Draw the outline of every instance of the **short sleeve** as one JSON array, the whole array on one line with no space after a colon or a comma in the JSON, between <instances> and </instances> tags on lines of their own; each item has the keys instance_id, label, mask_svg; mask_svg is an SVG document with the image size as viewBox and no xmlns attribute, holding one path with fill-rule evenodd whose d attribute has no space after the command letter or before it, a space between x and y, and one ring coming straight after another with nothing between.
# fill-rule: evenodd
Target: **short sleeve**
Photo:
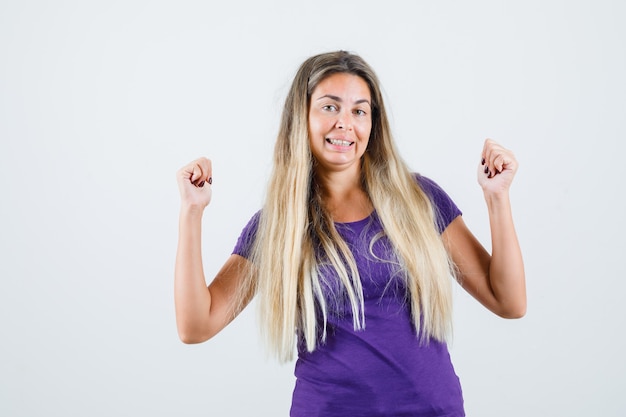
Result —
<instances>
[{"instance_id":1,"label":"short sleeve","mask_svg":"<svg viewBox=\"0 0 626 417\"><path fill-rule=\"evenodd\" d=\"M444 190L432 180L419 174L414 174L417 182L425 193L429 196L435 212L436 218L436 226L441 234L451 222L462 213L458 207Z\"/></svg>"},{"instance_id":2,"label":"short sleeve","mask_svg":"<svg viewBox=\"0 0 626 417\"><path fill-rule=\"evenodd\" d=\"M236 254L241 256L247 259L249 259L251 255L252 247L258 228L260 216L261 211L254 214L242 231L233 250L232 254Z\"/></svg>"}]
</instances>

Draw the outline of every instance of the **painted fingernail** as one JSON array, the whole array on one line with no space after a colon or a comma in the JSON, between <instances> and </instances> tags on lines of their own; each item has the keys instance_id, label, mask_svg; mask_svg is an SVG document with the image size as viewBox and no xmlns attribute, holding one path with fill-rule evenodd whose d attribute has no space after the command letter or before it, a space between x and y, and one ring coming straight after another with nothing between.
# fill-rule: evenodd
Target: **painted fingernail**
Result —
<instances>
[{"instance_id":1,"label":"painted fingernail","mask_svg":"<svg viewBox=\"0 0 626 417\"><path fill-rule=\"evenodd\" d=\"M199 188L202 188L204 186L205 182L203 181L201 181L198 185Z\"/></svg>"},{"instance_id":2,"label":"painted fingernail","mask_svg":"<svg viewBox=\"0 0 626 417\"><path fill-rule=\"evenodd\" d=\"M484 169L484 173L487 174L489 172L489 168L486 166Z\"/></svg>"},{"instance_id":3,"label":"painted fingernail","mask_svg":"<svg viewBox=\"0 0 626 417\"><path fill-rule=\"evenodd\" d=\"M484 165L486 161L485 162L485 158L482 158L481 163L483 165Z\"/></svg>"},{"instance_id":4,"label":"painted fingernail","mask_svg":"<svg viewBox=\"0 0 626 417\"><path fill-rule=\"evenodd\" d=\"M212 184L212 177L209 177L208 182L210 184Z\"/></svg>"}]
</instances>

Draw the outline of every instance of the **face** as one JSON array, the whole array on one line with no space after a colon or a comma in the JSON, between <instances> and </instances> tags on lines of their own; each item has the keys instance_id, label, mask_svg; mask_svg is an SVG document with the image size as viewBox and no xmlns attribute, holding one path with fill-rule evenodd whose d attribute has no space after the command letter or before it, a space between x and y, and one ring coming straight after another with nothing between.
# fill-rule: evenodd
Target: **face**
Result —
<instances>
[{"instance_id":1,"label":"face","mask_svg":"<svg viewBox=\"0 0 626 417\"><path fill-rule=\"evenodd\" d=\"M372 125L371 95L368 85L360 76L344 73L337 73L326 78L318 84L311 95L308 121L310 146L317 163L316 169L328 172L341 171L352 171L357 175L360 170L360 159L363 155L367 147Z\"/></svg>"}]
</instances>

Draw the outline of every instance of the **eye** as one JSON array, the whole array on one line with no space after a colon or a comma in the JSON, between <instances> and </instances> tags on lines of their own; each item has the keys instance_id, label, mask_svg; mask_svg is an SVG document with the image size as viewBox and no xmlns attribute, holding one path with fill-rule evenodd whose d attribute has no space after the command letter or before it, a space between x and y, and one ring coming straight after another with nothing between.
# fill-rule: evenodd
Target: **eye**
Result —
<instances>
[{"instance_id":1,"label":"eye","mask_svg":"<svg viewBox=\"0 0 626 417\"><path fill-rule=\"evenodd\" d=\"M325 105L321 108L326 111L330 111L332 112L337 111L337 107L335 105L329 104L330 105Z\"/></svg>"},{"instance_id":2,"label":"eye","mask_svg":"<svg viewBox=\"0 0 626 417\"><path fill-rule=\"evenodd\" d=\"M354 109L354 114L356 114L358 116L365 116L366 114L366 112L364 110L360 109L356 109L355 111Z\"/></svg>"}]
</instances>

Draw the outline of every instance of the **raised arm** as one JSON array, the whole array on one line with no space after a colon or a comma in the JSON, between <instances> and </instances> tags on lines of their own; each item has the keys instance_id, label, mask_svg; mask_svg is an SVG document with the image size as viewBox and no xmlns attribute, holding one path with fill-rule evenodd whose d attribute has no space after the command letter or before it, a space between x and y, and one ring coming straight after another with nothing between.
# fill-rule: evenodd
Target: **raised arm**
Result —
<instances>
[{"instance_id":1,"label":"raised arm","mask_svg":"<svg viewBox=\"0 0 626 417\"><path fill-rule=\"evenodd\" d=\"M524 266L521 251L514 226L509 195L509 189L518 167L517 162L512 152L489 139L484 144L481 163L478 169L478 181L483 191L488 210L491 233L492 252L491 256L469 230L460 216L447 227L442 236L453 261L458 269L460 284L474 297L494 313L506 318L520 318L526 313L526 292Z\"/></svg>"},{"instance_id":2,"label":"raised arm","mask_svg":"<svg viewBox=\"0 0 626 417\"><path fill-rule=\"evenodd\" d=\"M184 343L198 343L208 340L222 329L234 318L235 294L243 279L243 274L249 262L241 256L231 255L207 288L203 268L201 248L201 234L202 216L205 208L211 201L211 190L212 174L211 161L201 157L177 171L177 178L181 199L179 222L179 235L175 269L175 297L176 319L179 336Z\"/></svg>"}]
</instances>

